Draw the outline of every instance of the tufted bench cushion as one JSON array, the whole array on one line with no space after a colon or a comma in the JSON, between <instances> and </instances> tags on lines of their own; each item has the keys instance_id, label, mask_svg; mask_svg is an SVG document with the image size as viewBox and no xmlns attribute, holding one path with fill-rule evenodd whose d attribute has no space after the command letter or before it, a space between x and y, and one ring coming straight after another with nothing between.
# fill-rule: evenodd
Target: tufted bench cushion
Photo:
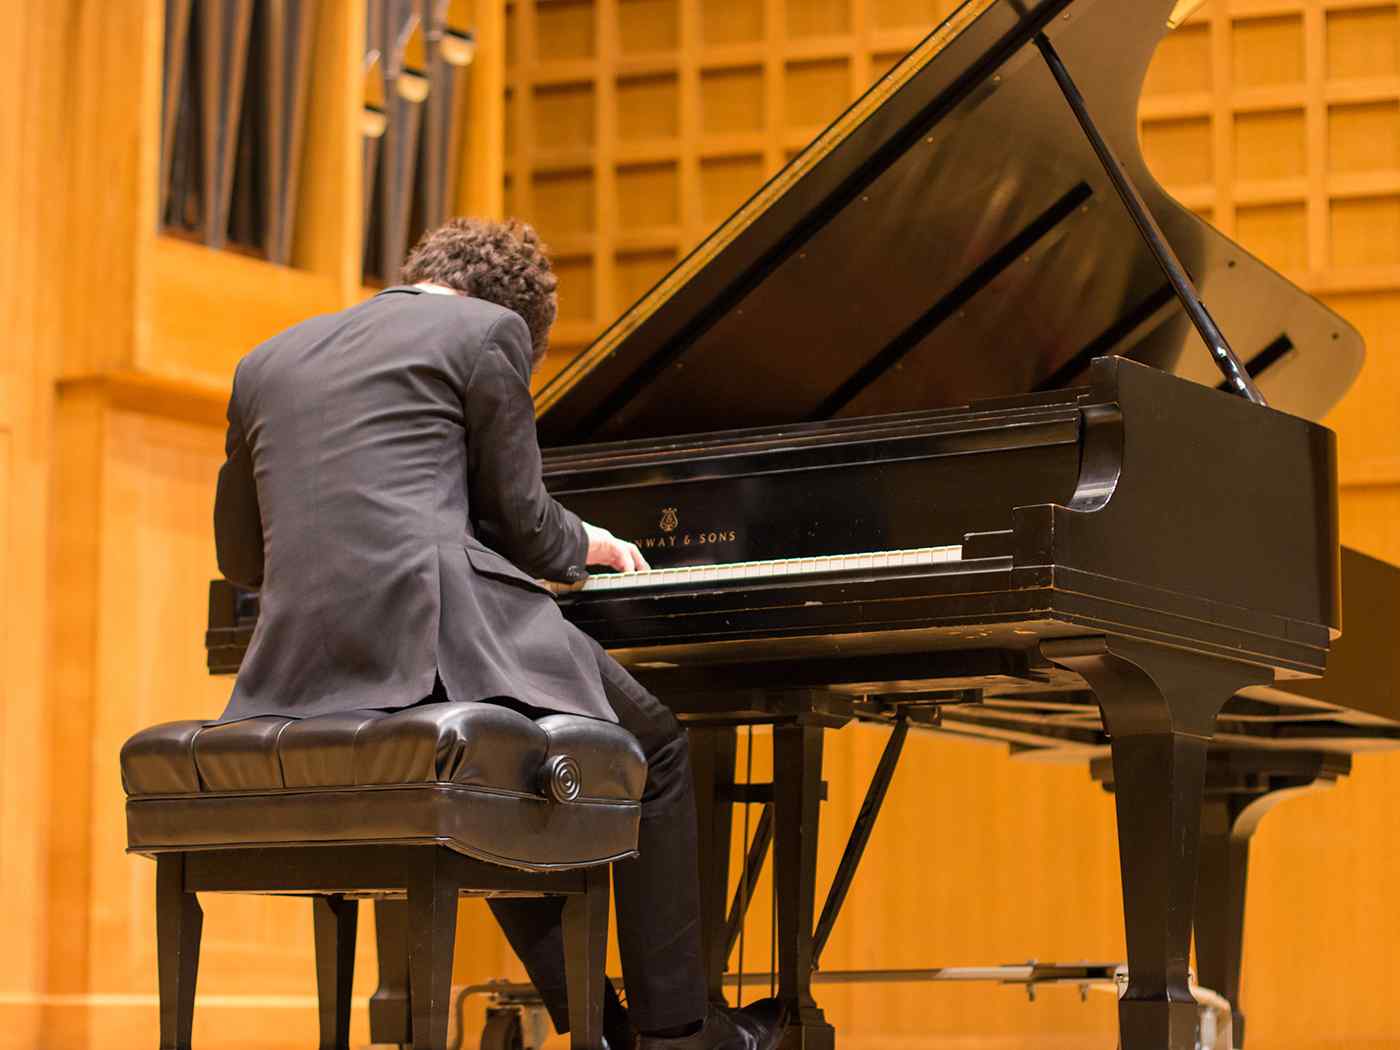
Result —
<instances>
[{"instance_id":1,"label":"tufted bench cushion","mask_svg":"<svg viewBox=\"0 0 1400 1050\"><path fill-rule=\"evenodd\" d=\"M436 842L469 856L511 867L540 870L608 862L634 853L646 763L636 739L617 725L578 716L551 715L535 721L509 708L487 703L429 703L391 712L365 710L301 719L262 717L211 727L196 721L163 723L137 733L122 747L121 770L127 797L128 849L138 853L267 846Z\"/></svg>"}]
</instances>

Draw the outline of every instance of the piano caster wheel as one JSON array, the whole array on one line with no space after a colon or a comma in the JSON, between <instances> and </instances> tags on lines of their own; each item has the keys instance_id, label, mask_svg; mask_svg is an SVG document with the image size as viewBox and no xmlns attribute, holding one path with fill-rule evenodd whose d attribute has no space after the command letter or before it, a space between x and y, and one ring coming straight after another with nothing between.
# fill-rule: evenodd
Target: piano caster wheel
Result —
<instances>
[{"instance_id":1,"label":"piano caster wheel","mask_svg":"<svg viewBox=\"0 0 1400 1050\"><path fill-rule=\"evenodd\" d=\"M480 1050L525 1050L521 1013L517 1007L490 1007L487 1011L486 1023L483 1029L480 1041Z\"/></svg>"}]
</instances>

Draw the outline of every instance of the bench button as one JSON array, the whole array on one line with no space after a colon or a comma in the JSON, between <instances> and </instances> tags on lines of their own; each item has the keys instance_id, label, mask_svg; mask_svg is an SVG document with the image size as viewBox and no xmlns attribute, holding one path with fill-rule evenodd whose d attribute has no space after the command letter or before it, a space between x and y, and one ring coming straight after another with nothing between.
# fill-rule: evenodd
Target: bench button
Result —
<instances>
[{"instance_id":1,"label":"bench button","mask_svg":"<svg viewBox=\"0 0 1400 1050\"><path fill-rule=\"evenodd\" d=\"M576 800L581 792L581 771L576 759L567 755L555 755L547 759L541 771L540 792L557 802L565 803Z\"/></svg>"}]
</instances>

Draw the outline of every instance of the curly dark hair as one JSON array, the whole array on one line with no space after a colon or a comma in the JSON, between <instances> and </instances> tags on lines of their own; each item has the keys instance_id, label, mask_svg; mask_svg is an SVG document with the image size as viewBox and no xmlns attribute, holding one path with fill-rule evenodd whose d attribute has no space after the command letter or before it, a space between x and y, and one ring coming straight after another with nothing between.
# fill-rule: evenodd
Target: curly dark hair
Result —
<instances>
[{"instance_id":1,"label":"curly dark hair","mask_svg":"<svg viewBox=\"0 0 1400 1050\"><path fill-rule=\"evenodd\" d=\"M535 364L544 356L548 346L548 334L557 314L556 280L545 247L534 228L519 220L493 221L466 217L453 219L424 234L408 256L401 273L404 283L432 282L512 310L522 317L531 333Z\"/></svg>"}]
</instances>

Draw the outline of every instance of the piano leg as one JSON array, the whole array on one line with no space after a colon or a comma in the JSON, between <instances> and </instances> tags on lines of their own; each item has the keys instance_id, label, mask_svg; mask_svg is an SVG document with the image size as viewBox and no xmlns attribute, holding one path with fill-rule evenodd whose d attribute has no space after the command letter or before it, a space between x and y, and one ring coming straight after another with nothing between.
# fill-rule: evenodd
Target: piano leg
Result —
<instances>
[{"instance_id":1,"label":"piano leg","mask_svg":"<svg viewBox=\"0 0 1400 1050\"><path fill-rule=\"evenodd\" d=\"M779 1050L834 1050L834 1030L815 1001L811 988L817 851L822 785L823 726L801 722L776 725L773 732L774 763L774 875L778 900L778 926L779 996L788 1007L788 1027Z\"/></svg>"},{"instance_id":2,"label":"piano leg","mask_svg":"<svg viewBox=\"0 0 1400 1050\"><path fill-rule=\"evenodd\" d=\"M409 1006L409 950L407 928L407 902L381 900L375 902L374 917L379 983L369 1002L370 1039L373 1044L394 1044L408 1047L412 1042L411 1016Z\"/></svg>"},{"instance_id":3,"label":"piano leg","mask_svg":"<svg viewBox=\"0 0 1400 1050\"><path fill-rule=\"evenodd\" d=\"M1232 1045L1237 1048L1244 1046L1244 1020L1239 997L1250 832L1237 838L1233 832L1236 806L1230 798L1207 798L1203 808L1199 883L1195 912L1195 935L1199 984L1220 994L1230 1002L1232 1019Z\"/></svg>"},{"instance_id":4,"label":"piano leg","mask_svg":"<svg viewBox=\"0 0 1400 1050\"><path fill-rule=\"evenodd\" d=\"M1272 679L1268 670L1144 643L1102 637L1042 643L1042 652L1052 662L1078 673L1094 691L1110 734L1129 972L1128 988L1119 1002L1120 1039L1122 1050L1195 1050L1199 1011L1189 988L1188 964L1199 861L1200 826L1207 754L1217 715L1227 699L1242 688Z\"/></svg>"},{"instance_id":5,"label":"piano leg","mask_svg":"<svg viewBox=\"0 0 1400 1050\"><path fill-rule=\"evenodd\" d=\"M1237 752L1212 750L1208 759L1206 795L1202 813L1200 875L1195 912L1195 934L1198 984L1224 996L1231 1004L1234 1047L1244 1047L1245 1021L1239 998L1250 839L1265 814L1281 801L1328 785L1350 770L1350 756L1313 752Z\"/></svg>"},{"instance_id":6,"label":"piano leg","mask_svg":"<svg viewBox=\"0 0 1400 1050\"><path fill-rule=\"evenodd\" d=\"M702 947L709 998L716 1003L724 1003L723 978L727 962L727 936L728 881L732 824L732 797L735 778L736 730L731 727L696 726L689 729L690 758L696 790L699 860L701 871L701 913Z\"/></svg>"}]
</instances>

